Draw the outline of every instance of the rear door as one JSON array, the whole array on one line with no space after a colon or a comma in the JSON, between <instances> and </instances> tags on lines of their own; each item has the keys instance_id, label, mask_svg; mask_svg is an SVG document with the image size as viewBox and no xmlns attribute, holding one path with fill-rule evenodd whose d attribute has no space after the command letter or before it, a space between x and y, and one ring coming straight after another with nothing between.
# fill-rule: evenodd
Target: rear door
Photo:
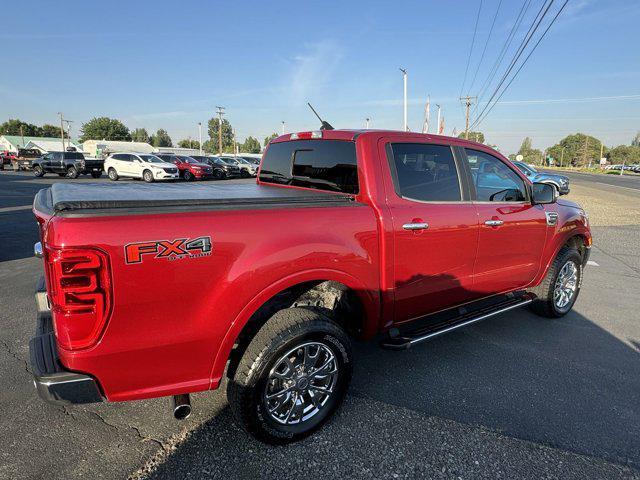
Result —
<instances>
[{"instance_id":1,"label":"rear door","mask_svg":"<svg viewBox=\"0 0 640 480\"><path fill-rule=\"evenodd\" d=\"M65 171L64 164L64 154L61 152L52 152L50 159L50 167L51 171L59 173L63 173Z\"/></svg>"},{"instance_id":2,"label":"rear door","mask_svg":"<svg viewBox=\"0 0 640 480\"><path fill-rule=\"evenodd\" d=\"M474 289L483 295L487 295L520 288L529 284L537 273L546 239L547 229L546 215L542 205L531 205L529 189L524 179L508 164L496 156L481 150L465 148L464 153L478 214L479 228L478 252L474 273Z\"/></svg>"},{"instance_id":3,"label":"rear door","mask_svg":"<svg viewBox=\"0 0 640 480\"><path fill-rule=\"evenodd\" d=\"M395 322L400 323L475 299L473 288L473 271L478 239L478 219L461 171L463 166L451 147L444 142L408 143L406 137L388 137L380 143L380 157L388 160L382 167L391 174L385 176L385 188L388 207L392 216L394 243L394 266Z\"/></svg>"}]
</instances>

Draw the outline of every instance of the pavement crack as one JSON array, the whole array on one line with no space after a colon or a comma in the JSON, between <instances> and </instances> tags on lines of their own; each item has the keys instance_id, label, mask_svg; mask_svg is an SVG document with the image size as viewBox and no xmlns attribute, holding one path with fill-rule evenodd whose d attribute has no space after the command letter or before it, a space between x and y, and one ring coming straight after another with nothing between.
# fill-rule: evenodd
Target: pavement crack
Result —
<instances>
[{"instance_id":1,"label":"pavement crack","mask_svg":"<svg viewBox=\"0 0 640 480\"><path fill-rule=\"evenodd\" d=\"M126 424L126 427L134 431L139 439L143 442L150 442L154 443L158 446L165 452L167 452L167 448L164 443L160 440L151 436L145 435L141 432L139 428L133 425ZM107 422L103 416L96 412L88 412L99 419L99 421L105 425L115 430L121 430L117 425Z\"/></svg>"},{"instance_id":2,"label":"pavement crack","mask_svg":"<svg viewBox=\"0 0 640 480\"><path fill-rule=\"evenodd\" d=\"M11 356L16 360L21 363L24 363L25 368L26 372L30 374L32 373L29 367L29 366L28 362L23 359L20 355L13 351L9 345L3 340L1 340L3 348L9 353L10 357Z\"/></svg>"}]
</instances>

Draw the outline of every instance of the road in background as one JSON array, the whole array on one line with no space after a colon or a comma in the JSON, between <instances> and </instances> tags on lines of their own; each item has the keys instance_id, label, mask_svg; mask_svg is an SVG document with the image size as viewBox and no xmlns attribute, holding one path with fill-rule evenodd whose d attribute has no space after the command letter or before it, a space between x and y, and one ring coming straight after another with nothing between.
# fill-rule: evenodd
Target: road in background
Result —
<instances>
[{"instance_id":1,"label":"road in background","mask_svg":"<svg viewBox=\"0 0 640 480\"><path fill-rule=\"evenodd\" d=\"M60 407L45 404L37 397L28 370L28 342L36 326L32 290L43 266L31 253L38 234L29 206L37 190L63 178L34 179L28 174L0 173L0 321L0 431L0 478L123 478L133 473L135 477L168 478L298 478L302 475L363 478L395 477L470 478L640 478L640 313L637 308L640 277L640 213L627 207L638 200L640 193L588 180L572 175L572 192L568 198L582 201L591 215L595 241L592 258L596 264L586 268L581 295L573 311L561 320L542 319L525 310L508 313L402 352L380 350L374 342L356 344L354 381L345 405L323 431L294 446L273 448L258 443L237 429L229 413L223 390L193 395L194 416L182 424L171 419L168 398L126 403ZM94 182L82 177L72 182Z\"/></svg>"},{"instance_id":2,"label":"road in background","mask_svg":"<svg viewBox=\"0 0 640 480\"><path fill-rule=\"evenodd\" d=\"M640 191L640 175L625 174L621 175L617 174L595 174L591 173L566 170L542 170L546 172L565 175L569 177L572 182L580 184L598 184L601 186L608 185L632 189Z\"/></svg>"}]
</instances>

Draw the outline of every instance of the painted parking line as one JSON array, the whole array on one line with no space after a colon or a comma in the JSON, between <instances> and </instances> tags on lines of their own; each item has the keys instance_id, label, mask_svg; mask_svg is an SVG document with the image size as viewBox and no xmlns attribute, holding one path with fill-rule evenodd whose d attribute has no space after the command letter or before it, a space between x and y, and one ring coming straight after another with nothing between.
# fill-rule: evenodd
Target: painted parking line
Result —
<instances>
[{"instance_id":1,"label":"painted parking line","mask_svg":"<svg viewBox=\"0 0 640 480\"><path fill-rule=\"evenodd\" d=\"M23 205L19 206L7 207L0 208L0 213L1 213L24 210L30 210L32 207L32 205Z\"/></svg>"},{"instance_id":2,"label":"painted parking line","mask_svg":"<svg viewBox=\"0 0 640 480\"><path fill-rule=\"evenodd\" d=\"M597 262L590 260L587 262L587 265L592 266L596 266L596 267L600 265Z\"/></svg>"}]
</instances>

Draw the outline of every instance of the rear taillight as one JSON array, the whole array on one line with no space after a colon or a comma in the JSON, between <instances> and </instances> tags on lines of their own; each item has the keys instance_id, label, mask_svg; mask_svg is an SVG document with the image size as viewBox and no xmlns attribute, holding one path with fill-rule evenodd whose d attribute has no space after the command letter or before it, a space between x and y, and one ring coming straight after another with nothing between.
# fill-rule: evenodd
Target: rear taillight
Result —
<instances>
[{"instance_id":1,"label":"rear taillight","mask_svg":"<svg viewBox=\"0 0 640 480\"><path fill-rule=\"evenodd\" d=\"M108 258L103 252L93 249L61 249L47 248L46 253L46 260L49 290L56 337L61 348L72 350L87 348L95 344L99 340L107 321L111 305L111 284Z\"/></svg>"}]
</instances>

